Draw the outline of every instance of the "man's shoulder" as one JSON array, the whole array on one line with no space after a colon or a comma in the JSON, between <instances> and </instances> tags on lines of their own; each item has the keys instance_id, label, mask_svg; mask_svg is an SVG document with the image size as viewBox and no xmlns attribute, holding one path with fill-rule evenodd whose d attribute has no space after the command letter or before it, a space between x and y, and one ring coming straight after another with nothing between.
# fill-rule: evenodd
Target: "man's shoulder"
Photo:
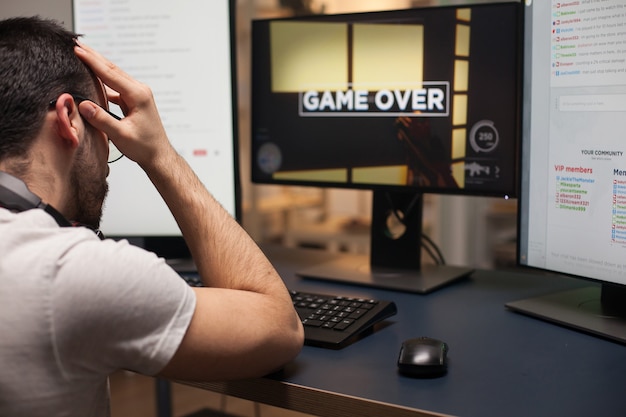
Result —
<instances>
[{"instance_id":1,"label":"man's shoulder","mask_svg":"<svg viewBox=\"0 0 626 417\"><path fill-rule=\"evenodd\" d=\"M107 275L124 275L125 270L130 274L144 271L171 270L164 260L159 258L154 254L139 247L132 245L126 240L100 239L91 229L82 226L72 227L61 227L46 213L41 210L30 210L22 213L0 213L0 233L3 237L0 247L3 253L10 255L15 254L15 260L31 270L41 267L55 269L54 275L67 274L74 276L83 272L88 272L93 276L109 271Z\"/></svg>"}]
</instances>

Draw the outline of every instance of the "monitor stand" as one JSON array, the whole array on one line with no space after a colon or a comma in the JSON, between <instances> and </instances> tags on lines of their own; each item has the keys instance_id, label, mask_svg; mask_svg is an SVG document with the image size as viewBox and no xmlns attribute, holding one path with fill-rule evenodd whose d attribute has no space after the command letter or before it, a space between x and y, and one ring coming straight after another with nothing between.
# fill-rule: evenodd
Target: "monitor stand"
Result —
<instances>
[{"instance_id":1,"label":"monitor stand","mask_svg":"<svg viewBox=\"0 0 626 417\"><path fill-rule=\"evenodd\" d=\"M324 280L385 289L424 294L428 293L466 277L474 271L470 268L441 265L421 265L423 195L414 193L374 191L372 215L370 256L365 255L343 254L335 260L296 271L301 278L309 279Z\"/></svg>"},{"instance_id":2,"label":"monitor stand","mask_svg":"<svg viewBox=\"0 0 626 417\"><path fill-rule=\"evenodd\" d=\"M612 284L605 283L601 286L589 287L559 292L552 294L507 303L506 307L511 310L599 336L615 341L626 344L626 287Z\"/></svg>"}]
</instances>

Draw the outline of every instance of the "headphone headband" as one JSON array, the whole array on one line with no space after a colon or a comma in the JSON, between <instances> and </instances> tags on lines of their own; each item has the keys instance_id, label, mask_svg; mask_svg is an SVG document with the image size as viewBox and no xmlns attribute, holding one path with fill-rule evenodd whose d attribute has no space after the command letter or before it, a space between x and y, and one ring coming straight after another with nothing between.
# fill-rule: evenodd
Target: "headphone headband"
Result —
<instances>
[{"instance_id":1,"label":"headphone headband","mask_svg":"<svg viewBox=\"0 0 626 417\"><path fill-rule=\"evenodd\" d=\"M30 191L24 182L17 178L5 172L0 171L0 204L8 209L17 211L19 212L35 208L43 208L42 205L45 205L39 197Z\"/></svg>"}]
</instances>

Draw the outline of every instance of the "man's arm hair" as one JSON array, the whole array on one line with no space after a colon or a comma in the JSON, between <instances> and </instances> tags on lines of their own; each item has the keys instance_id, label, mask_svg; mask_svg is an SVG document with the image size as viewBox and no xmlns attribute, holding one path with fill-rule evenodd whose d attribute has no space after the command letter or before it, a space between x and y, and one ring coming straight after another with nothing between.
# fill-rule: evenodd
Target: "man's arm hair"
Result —
<instances>
[{"instance_id":1,"label":"man's arm hair","mask_svg":"<svg viewBox=\"0 0 626 417\"><path fill-rule=\"evenodd\" d=\"M161 374L172 378L206 379L207 375L219 380L260 375L276 370L298 353L302 345L302 333L301 324L292 306L291 298L279 275L252 239L206 190L186 162L177 153L169 152L164 159L158 159L143 167L168 205L181 228L206 288L196 288L197 307L189 328L177 352Z\"/></svg>"}]
</instances>

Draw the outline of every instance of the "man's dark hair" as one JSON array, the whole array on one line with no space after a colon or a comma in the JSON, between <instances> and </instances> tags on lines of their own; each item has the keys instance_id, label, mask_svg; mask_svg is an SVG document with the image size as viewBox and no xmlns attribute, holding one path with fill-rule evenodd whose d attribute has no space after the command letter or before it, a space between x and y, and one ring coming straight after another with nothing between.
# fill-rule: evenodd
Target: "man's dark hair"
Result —
<instances>
[{"instance_id":1,"label":"man's dark hair","mask_svg":"<svg viewBox=\"0 0 626 417\"><path fill-rule=\"evenodd\" d=\"M65 29L57 22L36 17L19 17L0 21L0 160L10 157L25 156L33 140L39 132L49 107L49 102L65 92L91 97L95 96L95 83L90 71L75 55L73 49L78 35Z\"/></svg>"}]
</instances>

